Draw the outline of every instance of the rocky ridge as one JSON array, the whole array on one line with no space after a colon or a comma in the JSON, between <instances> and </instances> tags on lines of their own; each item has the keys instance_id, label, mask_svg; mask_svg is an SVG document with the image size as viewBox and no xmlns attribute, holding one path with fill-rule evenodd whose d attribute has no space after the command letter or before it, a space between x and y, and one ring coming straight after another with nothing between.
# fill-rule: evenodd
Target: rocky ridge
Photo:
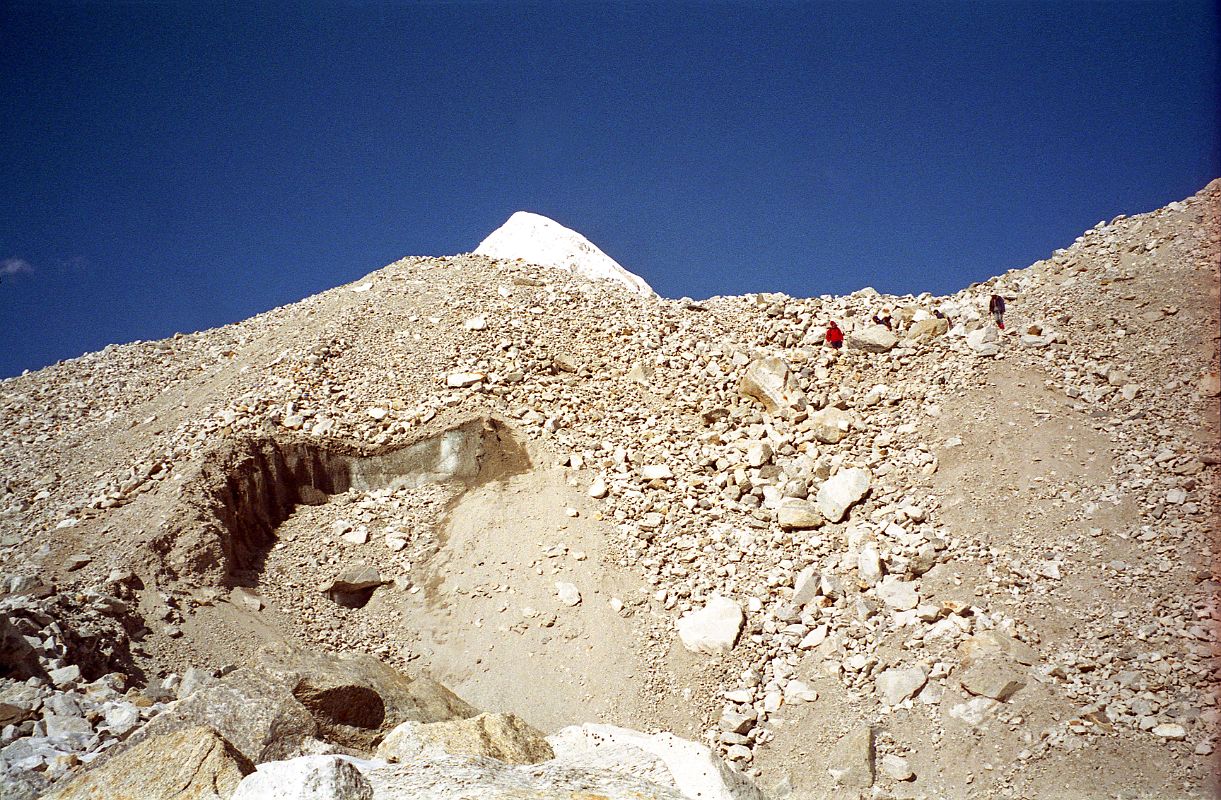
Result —
<instances>
[{"instance_id":1,"label":"rocky ridge","mask_svg":"<svg viewBox=\"0 0 1221 800\"><path fill-rule=\"evenodd\" d=\"M446 648L445 631L481 643L497 664L548 671L546 653L602 651L606 631L628 643L635 659L603 677L584 669L563 708L496 709L570 723L586 722L580 701L606 697L617 725L666 727L705 741L773 793L816 797L851 791L893 796L1113 796L1128 790L1207 797L1217 718L1212 530L1217 488L1218 181L1194 197L1149 214L1102 223L1050 258L947 297L757 295L676 301L633 295L612 284L479 256L403 259L356 283L215 331L116 347L0 384L5 480L0 518L7 596L30 675L9 672L1 701L17 709L0 737L6 774L33 787L74 771L172 711L173 691L197 665L213 677L250 659L266 637L372 654L402 669L452 674L462 693L494 698L508 679ZM51 597L76 609L105 608L123 646L87 661L41 604ZM463 509L483 492L497 502L520 490L533 522L488 537ZM994 291L1011 300L1007 330L1000 334L983 313ZM848 334L843 352L822 347L823 325L834 318ZM894 332L869 322L883 305L896 310ZM80 677L56 685L54 671L82 664ZM103 720L135 717L122 733Z\"/></svg>"}]
</instances>

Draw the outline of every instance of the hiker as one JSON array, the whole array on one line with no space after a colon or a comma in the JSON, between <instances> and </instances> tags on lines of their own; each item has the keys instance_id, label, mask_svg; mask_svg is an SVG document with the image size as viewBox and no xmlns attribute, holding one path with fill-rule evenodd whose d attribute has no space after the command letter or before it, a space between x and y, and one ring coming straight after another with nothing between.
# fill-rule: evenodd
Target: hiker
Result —
<instances>
[{"instance_id":1,"label":"hiker","mask_svg":"<svg viewBox=\"0 0 1221 800\"><path fill-rule=\"evenodd\" d=\"M825 340L828 345L837 350L842 347L844 338L843 333L835 321L831 321L825 335Z\"/></svg>"},{"instance_id":2,"label":"hiker","mask_svg":"<svg viewBox=\"0 0 1221 800\"><path fill-rule=\"evenodd\" d=\"M881 316L877 315L872 316L872 320L875 324L884 326L888 330L892 330L892 321L889 308L883 308L881 312Z\"/></svg>"},{"instance_id":3,"label":"hiker","mask_svg":"<svg viewBox=\"0 0 1221 800\"><path fill-rule=\"evenodd\" d=\"M1005 311L1005 301L999 294L992 294L989 304L989 311L993 316L999 329L1004 331L1005 327L1003 318Z\"/></svg>"}]
</instances>

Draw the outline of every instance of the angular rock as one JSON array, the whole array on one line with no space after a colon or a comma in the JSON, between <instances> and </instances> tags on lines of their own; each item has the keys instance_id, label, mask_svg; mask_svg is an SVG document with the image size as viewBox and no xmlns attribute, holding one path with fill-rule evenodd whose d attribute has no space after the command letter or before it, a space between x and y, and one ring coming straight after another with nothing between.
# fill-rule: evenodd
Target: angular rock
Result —
<instances>
[{"instance_id":1,"label":"angular rock","mask_svg":"<svg viewBox=\"0 0 1221 800\"><path fill-rule=\"evenodd\" d=\"M355 564L345 568L327 585L325 592L335 603L346 607L359 608L366 604L374 590L385 583L375 567L364 564Z\"/></svg>"},{"instance_id":2,"label":"angular rock","mask_svg":"<svg viewBox=\"0 0 1221 800\"><path fill-rule=\"evenodd\" d=\"M843 738L836 744L828 760L827 770L836 784L846 788L863 790L871 787L875 779L875 761L874 730L868 726L854 731Z\"/></svg>"},{"instance_id":3,"label":"angular rock","mask_svg":"<svg viewBox=\"0 0 1221 800\"><path fill-rule=\"evenodd\" d=\"M288 758L299 754L303 746L318 734L318 725L310 714L285 685L251 669L240 669L231 673L214 685L201 688L157 716L132 736L133 743L194 728L207 727L215 731L251 763Z\"/></svg>"},{"instance_id":4,"label":"angular rock","mask_svg":"<svg viewBox=\"0 0 1221 800\"><path fill-rule=\"evenodd\" d=\"M949 329L949 319L933 317L915 322L908 329L906 337L909 341L919 342L928 341L946 334Z\"/></svg>"},{"instance_id":5,"label":"angular rock","mask_svg":"<svg viewBox=\"0 0 1221 800\"><path fill-rule=\"evenodd\" d=\"M115 756L101 765L72 779L45 796L43 800L170 800L228 800L244 777L255 769L250 761L211 728L201 726L184 728L144 739L141 743Z\"/></svg>"},{"instance_id":6,"label":"angular rock","mask_svg":"<svg viewBox=\"0 0 1221 800\"><path fill-rule=\"evenodd\" d=\"M673 478L673 473L667 465L663 464L644 465L640 469L641 477L647 480L667 480Z\"/></svg>"},{"instance_id":7,"label":"angular rock","mask_svg":"<svg viewBox=\"0 0 1221 800\"><path fill-rule=\"evenodd\" d=\"M857 558L857 565L858 575L864 584L872 586L882 579L883 573L880 557L876 547L871 543L863 546Z\"/></svg>"},{"instance_id":8,"label":"angular rock","mask_svg":"<svg viewBox=\"0 0 1221 800\"><path fill-rule=\"evenodd\" d=\"M870 487L870 471L863 468L843 469L822 483L816 497L817 506L827 521L836 523L842 520L850 507L864 497Z\"/></svg>"},{"instance_id":9,"label":"angular rock","mask_svg":"<svg viewBox=\"0 0 1221 800\"><path fill-rule=\"evenodd\" d=\"M268 762L258 765L257 770L244 778L230 800L370 800L374 797L372 785L354 765L339 755L308 755L289 760Z\"/></svg>"},{"instance_id":10,"label":"angular rock","mask_svg":"<svg viewBox=\"0 0 1221 800\"><path fill-rule=\"evenodd\" d=\"M987 324L982 327L968 333L966 338L967 346L980 355L985 356L995 356L999 351L999 334L995 325Z\"/></svg>"},{"instance_id":11,"label":"angular rock","mask_svg":"<svg viewBox=\"0 0 1221 800\"><path fill-rule=\"evenodd\" d=\"M882 771L893 780L898 781L907 781L912 779L914 774L905 758L892 754L885 755L881 762Z\"/></svg>"},{"instance_id":12,"label":"angular rock","mask_svg":"<svg viewBox=\"0 0 1221 800\"><path fill-rule=\"evenodd\" d=\"M920 666L904 669L896 668L888 669L880 673L875 680L877 690L883 697L889 705L894 706L909 698L914 697L927 682L927 673Z\"/></svg>"},{"instance_id":13,"label":"angular rock","mask_svg":"<svg viewBox=\"0 0 1221 800\"><path fill-rule=\"evenodd\" d=\"M473 372L460 372L447 375L446 382L447 386L453 388L465 388L473 386L483 381L486 377L483 373Z\"/></svg>"},{"instance_id":14,"label":"angular rock","mask_svg":"<svg viewBox=\"0 0 1221 800\"><path fill-rule=\"evenodd\" d=\"M1026 685L1026 679L1013 665L1008 659L996 657L988 657L975 660L960 670L958 680L963 689L972 694L989 698L1002 702L1006 701L1015 693Z\"/></svg>"},{"instance_id":15,"label":"angular rock","mask_svg":"<svg viewBox=\"0 0 1221 800\"><path fill-rule=\"evenodd\" d=\"M703 800L763 800L763 796L750 780L732 768L703 745L668 733L649 734L608 725L586 724L564 728L549 738L556 754L555 765L570 767L590 765L621 773L647 776L680 792L682 797ZM663 763L666 775L655 772L658 760ZM608 795L628 800L635 795Z\"/></svg>"},{"instance_id":16,"label":"angular rock","mask_svg":"<svg viewBox=\"0 0 1221 800\"><path fill-rule=\"evenodd\" d=\"M809 418L801 427L810 431L814 438L821 443L830 444L838 443L846 437L851 427L852 416L846 411L835 406L831 406L815 412Z\"/></svg>"},{"instance_id":17,"label":"angular rock","mask_svg":"<svg viewBox=\"0 0 1221 800\"><path fill-rule=\"evenodd\" d=\"M1001 654L1022 665L1029 666L1039 663L1040 657L1035 649L1023 642L996 630L987 630L966 639L958 646L958 651L964 663L992 654Z\"/></svg>"},{"instance_id":18,"label":"angular rock","mask_svg":"<svg viewBox=\"0 0 1221 800\"><path fill-rule=\"evenodd\" d=\"M915 582L904 580L897 576L889 575L884 577L875 590L878 597L889 607L899 611L905 611L913 609L919 604L919 596Z\"/></svg>"},{"instance_id":19,"label":"angular rock","mask_svg":"<svg viewBox=\"0 0 1221 800\"><path fill-rule=\"evenodd\" d=\"M848 348L860 350L871 353L883 353L892 349L898 342L898 337L885 327L878 325L868 325L861 329L855 330L847 335L845 343Z\"/></svg>"},{"instance_id":20,"label":"angular rock","mask_svg":"<svg viewBox=\"0 0 1221 800\"><path fill-rule=\"evenodd\" d=\"M561 603L567 606L572 607L579 605L582 599L580 592L574 584L567 582L555 582L557 596Z\"/></svg>"},{"instance_id":21,"label":"angular rock","mask_svg":"<svg viewBox=\"0 0 1221 800\"><path fill-rule=\"evenodd\" d=\"M824 518L815 504L805 500L795 500L791 499L785 501L777 511L777 521L782 530L797 530L818 528L824 524Z\"/></svg>"},{"instance_id":22,"label":"angular rock","mask_svg":"<svg viewBox=\"0 0 1221 800\"><path fill-rule=\"evenodd\" d=\"M748 443L745 454L747 465L753 468L761 467L771 461L773 455L771 446L767 442L757 441Z\"/></svg>"},{"instance_id":23,"label":"angular rock","mask_svg":"<svg viewBox=\"0 0 1221 800\"><path fill-rule=\"evenodd\" d=\"M377 757L392 762L407 762L445 754L482 756L513 764L536 764L555 757L551 747L541 733L513 714L485 713L472 718L427 724L414 722L406 722L392 730L377 748Z\"/></svg>"},{"instance_id":24,"label":"angular rock","mask_svg":"<svg viewBox=\"0 0 1221 800\"><path fill-rule=\"evenodd\" d=\"M735 602L718 594L713 594L703 609L688 612L675 623L682 643L687 650L698 653L717 654L727 653L733 648L744 622L744 615L740 606Z\"/></svg>"},{"instance_id":25,"label":"angular rock","mask_svg":"<svg viewBox=\"0 0 1221 800\"><path fill-rule=\"evenodd\" d=\"M766 357L752 362L747 366L739 382L738 390L741 396L758 401L772 415L789 417L795 411L803 409L807 406L807 400L787 362L777 357Z\"/></svg>"}]
</instances>

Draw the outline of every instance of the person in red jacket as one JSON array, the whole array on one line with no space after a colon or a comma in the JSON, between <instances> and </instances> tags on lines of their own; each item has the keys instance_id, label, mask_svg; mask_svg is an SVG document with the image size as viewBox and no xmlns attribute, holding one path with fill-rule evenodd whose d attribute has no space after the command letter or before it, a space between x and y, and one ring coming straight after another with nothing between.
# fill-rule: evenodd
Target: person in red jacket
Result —
<instances>
[{"instance_id":1,"label":"person in red jacket","mask_svg":"<svg viewBox=\"0 0 1221 800\"><path fill-rule=\"evenodd\" d=\"M835 321L831 321L825 335L825 340L827 344L836 349L842 348L844 338L843 333Z\"/></svg>"}]
</instances>

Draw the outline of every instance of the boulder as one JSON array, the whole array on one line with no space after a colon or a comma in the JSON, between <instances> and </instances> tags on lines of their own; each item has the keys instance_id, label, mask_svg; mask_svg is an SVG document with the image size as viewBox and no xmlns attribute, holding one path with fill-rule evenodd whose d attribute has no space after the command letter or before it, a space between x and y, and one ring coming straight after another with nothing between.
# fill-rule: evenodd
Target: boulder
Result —
<instances>
[{"instance_id":1,"label":"boulder","mask_svg":"<svg viewBox=\"0 0 1221 800\"><path fill-rule=\"evenodd\" d=\"M939 336L945 335L949 329L949 319L935 317L918 321L912 324L905 335L907 340L915 342L929 341Z\"/></svg>"},{"instance_id":2,"label":"boulder","mask_svg":"<svg viewBox=\"0 0 1221 800\"><path fill-rule=\"evenodd\" d=\"M739 382L738 390L742 396L759 402L767 412L773 415L787 417L807 406L807 400L787 362L777 357L765 357L751 362L746 368Z\"/></svg>"},{"instance_id":3,"label":"boulder","mask_svg":"<svg viewBox=\"0 0 1221 800\"><path fill-rule=\"evenodd\" d=\"M870 471L863 468L851 468L842 470L822 483L817 494L816 501L818 508L827 520L834 523L841 521L850 507L864 497L870 487Z\"/></svg>"},{"instance_id":4,"label":"boulder","mask_svg":"<svg viewBox=\"0 0 1221 800\"><path fill-rule=\"evenodd\" d=\"M828 761L827 771L831 776L835 783L845 788L862 790L871 788L875 779L875 759L874 730L868 726L852 732L840 740L833 749Z\"/></svg>"},{"instance_id":5,"label":"boulder","mask_svg":"<svg viewBox=\"0 0 1221 800\"><path fill-rule=\"evenodd\" d=\"M894 575L886 575L876 587L876 594L887 606L898 611L905 611L913 609L919 604L919 596L916 584Z\"/></svg>"},{"instance_id":6,"label":"boulder","mask_svg":"<svg viewBox=\"0 0 1221 800\"><path fill-rule=\"evenodd\" d=\"M888 705L894 706L915 695L927 683L927 674L921 667L913 667L908 669L893 668L885 670L878 675L875 681L877 692L882 695Z\"/></svg>"},{"instance_id":7,"label":"boulder","mask_svg":"<svg viewBox=\"0 0 1221 800\"><path fill-rule=\"evenodd\" d=\"M257 657L258 669L283 685L314 719L322 738L350 748L371 751L380 739L400 724L410 721L429 723L476 716L478 711L442 685L427 678L404 675L371 655L355 652L341 654L310 651L287 644L273 644L262 648Z\"/></svg>"},{"instance_id":8,"label":"boulder","mask_svg":"<svg viewBox=\"0 0 1221 800\"><path fill-rule=\"evenodd\" d=\"M848 348L871 353L883 353L892 349L898 342L898 338L888 329L880 325L869 325L861 329L853 331L847 335L845 343Z\"/></svg>"},{"instance_id":9,"label":"boulder","mask_svg":"<svg viewBox=\"0 0 1221 800\"><path fill-rule=\"evenodd\" d=\"M541 733L513 714L485 713L471 718L426 724L415 722L405 722L391 731L377 748L377 757L392 762L409 762L427 756L439 756L444 754L482 756L513 764L532 764L549 760L554 757L553 749Z\"/></svg>"},{"instance_id":10,"label":"boulder","mask_svg":"<svg viewBox=\"0 0 1221 800\"><path fill-rule=\"evenodd\" d=\"M704 800L762 800L762 795L750 780L733 769L703 745L668 733L649 734L599 723L566 727L549 738L556 755L553 764L570 767L585 766L642 776L673 787L686 797ZM657 771L657 761L664 763L664 771Z\"/></svg>"},{"instance_id":11,"label":"boulder","mask_svg":"<svg viewBox=\"0 0 1221 800\"><path fill-rule=\"evenodd\" d=\"M1026 684L1026 679L1010 659L999 657L978 658L959 670L958 680L963 689L971 694L988 698L1004 703Z\"/></svg>"},{"instance_id":12,"label":"boulder","mask_svg":"<svg viewBox=\"0 0 1221 800\"><path fill-rule=\"evenodd\" d=\"M718 594L713 594L703 609L686 613L676 623L680 639L684 647L691 652L713 654L727 654L735 644L744 622L744 614L737 603Z\"/></svg>"},{"instance_id":13,"label":"boulder","mask_svg":"<svg viewBox=\"0 0 1221 800\"><path fill-rule=\"evenodd\" d=\"M215 731L205 726L187 727L150 737L94 769L73 778L44 796L44 800L228 800L245 776L254 770L253 764Z\"/></svg>"},{"instance_id":14,"label":"boulder","mask_svg":"<svg viewBox=\"0 0 1221 800\"><path fill-rule=\"evenodd\" d=\"M831 406L813 413L807 421L803 423L801 427L809 430L818 442L826 444L834 444L839 442L848 435L851 425L851 415L846 411L837 407Z\"/></svg>"},{"instance_id":15,"label":"boulder","mask_svg":"<svg viewBox=\"0 0 1221 800\"><path fill-rule=\"evenodd\" d=\"M362 607L367 603L375 589L385 583L376 568L365 564L354 564L343 569L326 587L324 591L330 599L342 606L356 608Z\"/></svg>"},{"instance_id":16,"label":"boulder","mask_svg":"<svg viewBox=\"0 0 1221 800\"><path fill-rule=\"evenodd\" d=\"M473 756L445 755L402 764L376 765L364 773L379 800L545 800L689 800L688 796L671 787L610 769L572 768L560 763L548 762L538 765L512 765L490 758Z\"/></svg>"},{"instance_id":17,"label":"boulder","mask_svg":"<svg viewBox=\"0 0 1221 800\"><path fill-rule=\"evenodd\" d=\"M987 324L967 334L966 339L967 345L975 352L983 356L993 356L999 353L999 331L994 325Z\"/></svg>"},{"instance_id":18,"label":"boulder","mask_svg":"<svg viewBox=\"0 0 1221 800\"><path fill-rule=\"evenodd\" d=\"M213 685L200 688L188 697L175 703L135 733L129 741L135 743L185 730L206 727L213 729L246 759L254 764L292 757L301 753L319 732L315 720L284 683L250 669L238 669Z\"/></svg>"},{"instance_id":19,"label":"boulder","mask_svg":"<svg viewBox=\"0 0 1221 800\"><path fill-rule=\"evenodd\" d=\"M784 530L814 529L823 525L824 520L816 504L804 500L788 499L778 509L777 515L778 525Z\"/></svg>"},{"instance_id":20,"label":"boulder","mask_svg":"<svg viewBox=\"0 0 1221 800\"><path fill-rule=\"evenodd\" d=\"M268 762L258 766L257 770L244 778L230 800L373 800L373 789L369 782L357 768L342 756L330 755L309 755L283 761Z\"/></svg>"},{"instance_id":21,"label":"boulder","mask_svg":"<svg viewBox=\"0 0 1221 800\"><path fill-rule=\"evenodd\" d=\"M958 650L964 664L994 654L1004 655L1019 664L1030 666L1039 662L1040 657L1037 651L1025 643L996 630L987 630L966 639L959 645Z\"/></svg>"}]
</instances>

